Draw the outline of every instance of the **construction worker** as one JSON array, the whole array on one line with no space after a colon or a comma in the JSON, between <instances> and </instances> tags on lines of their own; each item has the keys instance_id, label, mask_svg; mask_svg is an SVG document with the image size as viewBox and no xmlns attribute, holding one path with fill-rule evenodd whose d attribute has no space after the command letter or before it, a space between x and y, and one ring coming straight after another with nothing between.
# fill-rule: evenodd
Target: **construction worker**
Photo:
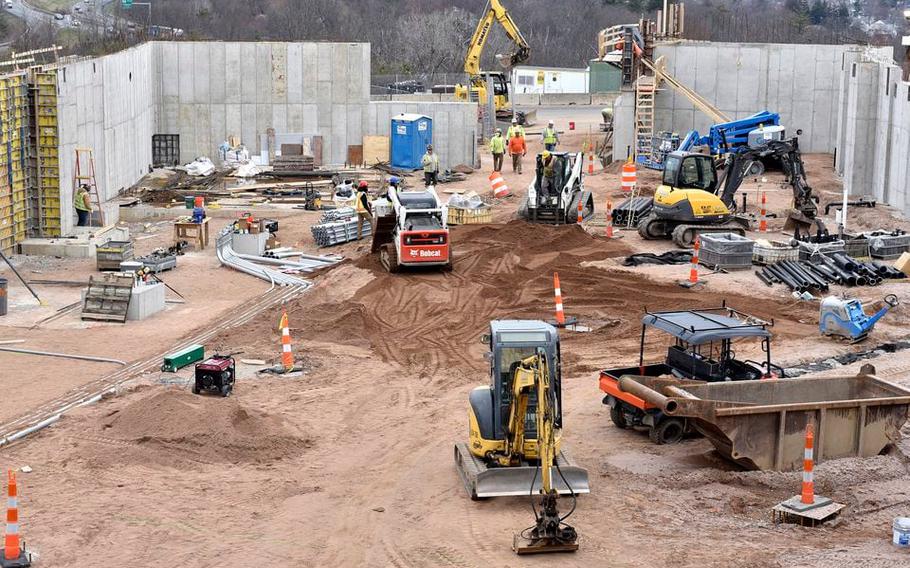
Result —
<instances>
[{"instance_id":1,"label":"construction worker","mask_svg":"<svg viewBox=\"0 0 910 568\"><path fill-rule=\"evenodd\" d=\"M369 220L372 226L372 211L369 199L368 185L366 181L361 181L358 186L357 192L355 198L355 203L357 214L357 240L362 239L362 229L364 219Z\"/></svg>"},{"instance_id":2,"label":"construction worker","mask_svg":"<svg viewBox=\"0 0 910 568\"><path fill-rule=\"evenodd\" d=\"M426 152L422 158L421 163L422 162L425 179L425 184L427 187L434 186L438 183L439 163L438 155L434 154L433 147L431 144L426 146Z\"/></svg>"},{"instance_id":3,"label":"construction worker","mask_svg":"<svg viewBox=\"0 0 910 568\"><path fill-rule=\"evenodd\" d=\"M506 137L510 142L516 133L523 139L525 138L525 134L524 127L520 126L517 119L513 118L511 122L511 125L507 131Z\"/></svg>"},{"instance_id":4,"label":"construction worker","mask_svg":"<svg viewBox=\"0 0 910 568\"><path fill-rule=\"evenodd\" d=\"M544 146L547 151L551 152L555 151L556 147L559 144L558 133L554 126L554 120L549 120L547 128L544 129L542 134Z\"/></svg>"},{"instance_id":5,"label":"construction worker","mask_svg":"<svg viewBox=\"0 0 910 568\"><path fill-rule=\"evenodd\" d=\"M556 193L555 181L556 163L554 156L546 149L541 155L541 162L543 175L541 181L540 188L541 197L545 200L549 198L551 192Z\"/></svg>"},{"instance_id":6,"label":"construction worker","mask_svg":"<svg viewBox=\"0 0 910 568\"><path fill-rule=\"evenodd\" d=\"M522 158L527 154L527 149L524 137L517 131L515 131L509 140L508 144L509 152L512 158L513 169L513 173L522 174Z\"/></svg>"},{"instance_id":7,"label":"construction worker","mask_svg":"<svg viewBox=\"0 0 910 568\"><path fill-rule=\"evenodd\" d=\"M88 186L86 184L82 184L78 188L74 197L74 206L76 210L78 219L77 222L77 226L89 226L90 218L92 210Z\"/></svg>"},{"instance_id":8,"label":"construction worker","mask_svg":"<svg viewBox=\"0 0 910 568\"><path fill-rule=\"evenodd\" d=\"M494 135L489 142L489 148L493 157L493 170L496 172L501 172L506 146L506 142L503 138L501 129L497 128Z\"/></svg>"}]
</instances>

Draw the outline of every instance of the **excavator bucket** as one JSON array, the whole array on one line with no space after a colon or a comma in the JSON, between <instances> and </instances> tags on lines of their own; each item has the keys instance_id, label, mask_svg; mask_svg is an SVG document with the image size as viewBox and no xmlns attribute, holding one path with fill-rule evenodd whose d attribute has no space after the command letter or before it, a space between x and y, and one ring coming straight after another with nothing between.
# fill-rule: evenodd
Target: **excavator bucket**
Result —
<instances>
[{"instance_id":1,"label":"excavator bucket","mask_svg":"<svg viewBox=\"0 0 910 568\"><path fill-rule=\"evenodd\" d=\"M539 495L542 481L539 468L535 466L499 467L488 467L486 463L472 454L465 443L457 443L454 454L456 467L468 493L474 500L486 498L506 496ZM586 470L575 463L563 450L557 457L555 462L558 467L552 467L552 477L558 493L562 495L590 493L588 474Z\"/></svg>"}]
</instances>

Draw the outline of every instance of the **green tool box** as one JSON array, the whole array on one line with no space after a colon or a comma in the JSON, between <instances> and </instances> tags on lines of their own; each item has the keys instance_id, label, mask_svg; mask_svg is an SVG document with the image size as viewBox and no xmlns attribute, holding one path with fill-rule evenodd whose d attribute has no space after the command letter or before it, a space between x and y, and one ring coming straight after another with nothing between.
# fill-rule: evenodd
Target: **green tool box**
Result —
<instances>
[{"instance_id":1,"label":"green tool box","mask_svg":"<svg viewBox=\"0 0 910 568\"><path fill-rule=\"evenodd\" d=\"M166 372L175 372L181 368L204 359L204 346L196 344L171 354L165 356L161 367L161 371Z\"/></svg>"}]
</instances>

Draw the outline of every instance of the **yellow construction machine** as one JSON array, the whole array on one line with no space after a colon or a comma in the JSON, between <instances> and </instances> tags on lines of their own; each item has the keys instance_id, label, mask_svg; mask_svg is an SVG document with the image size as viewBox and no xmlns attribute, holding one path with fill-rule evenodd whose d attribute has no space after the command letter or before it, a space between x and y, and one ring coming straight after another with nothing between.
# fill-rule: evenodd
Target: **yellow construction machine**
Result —
<instances>
[{"instance_id":1,"label":"yellow construction machine","mask_svg":"<svg viewBox=\"0 0 910 568\"><path fill-rule=\"evenodd\" d=\"M530 56L530 47L510 15L498 0L488 0L484 13L473 35L464 63L464 71L469 77L469 85L455 85L455 98L459 101L475 101L485 105L487 98L487 81L489 77L493 85L495 109L498 117L511 121L512 113L510 102L510 78L506 73L491 71L486 72L480 70L481 58L487 40L496 20L500 23L509 37L516 44L516 50L509 55L498 54L496 58L504 68L509 69L526 61ZM516 112L514 117L522 124L532 124L527 113Z\"/></svg>"},{"instance_id":2,"label":"yellow construction machine","mask_svg":"<svg viewBox=\"0 0 910 568\"><path fill-rule=\"evenodd\" d=\"M723 176L719 178L715 157L703 154L681 151L672 152L666 157L662 183L655 192L652 211L638 224L638 232L645 239L672 238L677 245L684 247L692 246L698 234L732 232L743 236L749 227L749 219L737 215L735 195L755 161L768 160L779 162L793 191L793 208L789 211L785 230L808 231L813 229L821 233L826 232L824 225L817 217L817 199L806 181L805 170L797 140L795 136L789 140L771 140L763 145L727 155L723 169Z\"/></svg>"},{"instance_id":3,"label":"yellow construction machine","mask_svg":"<svg viewBox=\"0 0 910 568\"><path fill-rule=\"evenodd\" d=\"M490 334L483 336L483 342L490 345L491 385L473 389L469 397L469 444L456 443L454 455L457 469L471 498L476 500L496 496L541 496L540 508L535 510L535 523L514 537L513 549L519 554L578 550L576 530L563 522L575 509L575 496L590 492L587 471L575 464L561 448L562 408L559 342L557 330L551 325L538 321L498 320L490 322ZM572 511L562 517L556 508L559 494L572 496Z\"/></svg>"}]
</instances>

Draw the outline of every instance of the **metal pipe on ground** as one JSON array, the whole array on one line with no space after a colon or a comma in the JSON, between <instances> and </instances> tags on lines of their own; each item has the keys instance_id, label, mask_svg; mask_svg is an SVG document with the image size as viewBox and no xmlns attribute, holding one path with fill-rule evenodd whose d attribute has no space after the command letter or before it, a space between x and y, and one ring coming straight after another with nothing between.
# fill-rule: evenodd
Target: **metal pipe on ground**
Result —
<instances>
[{"instance_id":1,"label":"metal pipe on ground","mask_svg":"<svg viewBox=\"0 0 910 568\"><path fill-rule=\"evenodd\" d=\"M7 347L0 347L0 351L24 354L62 358L94 362L120 364L121 365L128 365L123 361L115 359L100 357L77 355L62 353L42 351Z\"/></svg>"}]
</instances>

